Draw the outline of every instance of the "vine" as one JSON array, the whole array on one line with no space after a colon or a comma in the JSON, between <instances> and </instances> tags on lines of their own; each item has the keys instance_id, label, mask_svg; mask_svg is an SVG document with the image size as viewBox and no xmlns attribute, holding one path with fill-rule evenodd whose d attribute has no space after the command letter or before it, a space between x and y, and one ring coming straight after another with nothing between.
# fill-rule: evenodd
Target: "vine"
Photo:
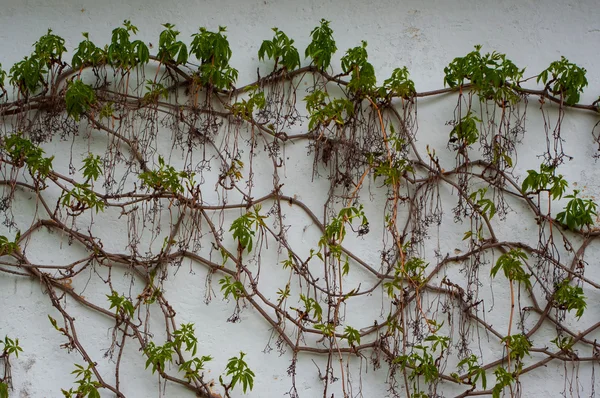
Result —
<instances>
[{"instance_id":1,"label":"vine","mask_svg":"<svg viewBox=\"0 0 600 398\"><path fill-rule=\"evenodd\" d=\"M587 81L584 70L563 57L535 76L542 90L524 89L524 71L499 52L483 54L481 46L445 67L444 89L418 93L406 67L399 67L379 86L364 41L345 52L337 75L331 61L338 50L328 21L323 20L310 34L304 64L292 39L279 29L258 48L258 59L268 65L270 73L245 86L236 86L239 71L230 65L232 51L223 26L216 31L200 28L187 46L173 24L164 24L156 54L137 36L138 30L129 20L113 30L110 44L97 46L86 32L68 64L64 39L49 31L35 43L33 53L0 74L2 206L6 236L0 236L1 278L29 278L39 283L53 308L48 329L63 336L62 348L80 354L74 365L75 385L61 390L65 397L126 396L127 382L121 375L126 348L134 344L144 356L145 368L159 379L160 390L174 383L204 398L229 397L253 391L262 376L251 369L252 355L244 352L229 358L217 381L206 376L218 352L203 352L197 322L182 322L167 286L179 271L204 274L206 303L219 296L235 305L228 322L242 322L242 312L262 318L272 333L265 349L289 355L290 397L305 395L296 380L310 353L324 358L316 367L324 396L362 397L364 369L384 367L388 396L426 397L491 395L520 396L527 387L520 380L552 361L574 369L593 367L600 359L597 319L584 329L571 321L583 319L600 286L587 266L586 253L598 237L596 202L573 189L558 170L570 156L563 153L562 121L570 107L598 113L597 104L578 104ZM449 93L457 97L454 115L444 130L455 164L450 167L434 148L417 143L417 105L420 99ZM78 334L78 325L69 305L75 303L114 322L106 355L114 365L109 379ZM530 97L539 99L546 140L539 169L519 175L517 151L525 133L526 113ZM42 232L61 235L86 254L63 266L32 262L30 247ZM12 396L11 364L36 343L6 336L0 349L0 398ZM312 155L312 179L320 202L301 198L289 173L300 148ZM462 246L451 255L430 239L431 231L447 225L449 205L457 228L468 227L454 241ZM502 228L513 214L531 219L537 230L535 243L503 237ZM14 207L25 195L35 198L29 226L15 216ZM120 246L98 232L115 222L127 230L127 243ZM488 277L491 290L507 292L508 300L495 303L481 292ZM72 141L66 168L65 152L50 154L50 141ZM356 310L374 305L371 324L357 324ZM502 322L488 322L490 306L508 306ZM102 302L83 294L90 284L101 291ZM565 369L565 391L578 386ZM309 223L301 233L294 217L304 217ZM502 347L497 353L482 346L484 340ZM360 250L364 236L369 235L368 250ZM551 327L554 340L538 332ZM297 238L308 230L316 239ZM582 388L594 391L594 378ZM313 206L323 206L319 216Z\"/></svg>"}]
</instances>

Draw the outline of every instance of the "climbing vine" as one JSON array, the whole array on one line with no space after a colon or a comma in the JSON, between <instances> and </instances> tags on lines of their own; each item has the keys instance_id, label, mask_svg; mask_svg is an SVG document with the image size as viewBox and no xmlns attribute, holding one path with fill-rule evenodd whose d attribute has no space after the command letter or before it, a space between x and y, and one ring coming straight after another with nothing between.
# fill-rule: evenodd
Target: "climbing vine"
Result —
<instances>
[{"instance_id":1,"label":"climbing vine","mask_svg":"<svg viewBox=\"0 0 600 398\"><path fill-rule=\"evenodd\" d=\"M399 67L379 86L364 41L342 54L339 70L333 61L338 49L328 20L313 29L303 60L292 39L279 29L257 49L261 63L256 81L238 86L238 70L230 65L232 51L225 26L213 31L201 27L187 45L173 24L165 23L155 56L129 20L113 30L110 43L96 46L87 32L67 62L65 40L49 31L34 44L32 53L6 71L0 68L1 174L4 235L0 237L0 279L35 279L48 299L48 333L57 333L64 341L60 348L76 352L73 362L75 384L61 389L65 397L127 396L127 380L122 377L122 361L136 361L159 381L159 392L174 384L202 397L236 397L270 383L251 367L253 354L241 351L221 369L211 367L219 348L202 345L203 323L181 320L179 302L169 299L177 273L202 274L204 303L194 303L200 320L213 299L228 301L231 311L221 321L237 323L249 316L260 318L272 333L264 348L288 355L289 397L322 395L303 391L296 378L300 372L317 372L323 397L363 397L363 375L375 368L390 396L426 397L517 396L536 389L520 381L552 362L562 364L566 391L594 393L594 369L600 358L600 319L586 319L600 288L587 255L599 236L596 203L559 173L563 164L574 156L564 153L561 127L566 113L575 108L598 114L598 104L582 105L579 97L587 84L586 71L563 57L535 76L539 89L524 88L525 72L500 52L483 53L481 46L447 64L442 90L418 92L406 67ZM417 104L426 97L453 96L457 102L450 121L439 129L446 138L446 148L436 148L418 140ZM112 322L106 355L112 367L109 378L78 332L82 321L72 314L73 303ZM532 98L538 99L546 145L526 155L539 157L539 169L520 172L517 154L526 133L527 109ZM39 342L25 340L19 328L0 343L0 398L13 396L11 366ZM58 236L83 254L62 265L32 261L33 247L43 234ZM506 227L520 229L527 218L535 228L522 234L506 234ZM294 179L304 178L315 190L301 193ZM583 367L592 371L588 381L573 376ZM126 242L102 233L107 228L116 235L125 230ZM142 357L125 359L134 345ZM307 162L309 173L294 174ZM599 142L594 130L588 139Z\"/></svg>"}]
</instances>

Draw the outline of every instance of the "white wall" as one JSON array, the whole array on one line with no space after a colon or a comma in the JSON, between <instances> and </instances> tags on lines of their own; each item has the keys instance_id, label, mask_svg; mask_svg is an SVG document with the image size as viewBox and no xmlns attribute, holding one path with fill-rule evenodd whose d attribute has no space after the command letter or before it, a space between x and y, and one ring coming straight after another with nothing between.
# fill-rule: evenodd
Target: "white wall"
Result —
<instances>
[{"instance_id":1,"label":"white wall","mask_svg":"<svg viewBox=\"0 0 600 398\"><path fill-rule=\"evenodd\" d=\"M127 18L140 28L138 36L156 47L162 22L175 23L185 41L202 25L212 30L224 24L233 50L232 64L240 70L239 84L254 81L259 64L264 75L268 70L258 62L256 54L262 40L272 37L271 27L277 26L293 38L302 54L309 41L309 32L323 18L330 20L339 48L334 65L345 50L367 40L370 59L381 81L396 67L407 65L419 92L443 87L443 69L454 57L466 55L477 44L483 44L483 52L496 50L505 54L518 65L526 68L525 76L536 74L562 55L588 70L589 85L580 102L590 103L597 98L599 83L600 10L595 1L550 2L534 1L268 1L129 1L29 1L3 0L0 9L0 61L6 70L30 52L32 44L49 28L66 39L69 51L81 41L80 32L88 31L94 43L109 43L111 31ZM223 300L215 276L211 303L206 306L206 268L185 262L178 272L171 272L164 289L181 322L195 322L201 354L214 356L206 377L218 379L230 357L243 350L257 377L250 397L281 397L290 390L290 350L278 354L269 326L250 306L241 312L241 322L227 323L236 303ZM0 273L0 336L18 337L24 351L13 364L14 397L57 397L73 384L73 363L83 363L80 357L59 348L65 339L50 327L47 315L58 316L38 281ZM564 124L565 148L575 158L560 168L562 174L592 199L600 195L600 173L592 156L598 152L590 133L598 118L590 113L568 111ZM591 396L600 386L589 362L576 367L556 361L522 377L522 397L546 396ZM305 142L287 146L283 194L300 198L321 217L328 181L324 178L311 182L312 157L307 157ZM423 151L428 144L437 149L444 167L453 168L454 155L445 149L455 104L453 95L419 101L418 147ZM69 301L68 307L76 314L78 333L107 380L112 382L114 363L103 357L110 344L113 322ZM122 367L123 392L127 397L186 396L187 392L171 384L159 389L157 376L144 369L145 360L134 343L129 345ZM349 244L359 256L378 269L383 220L381 211L386 195L373 184L372 205L367 194L362 197L370 215L371 233L364 239L349 237ZM30 261L45 264L66 264L85 254L82 248L70 244L63 235L40 233L26 244ZM426 245L428 261L435 262L434 249L444 255L465 247L461 239L469 224L453 223L451 211L455 201L450 190L443 188L445 220L440 229L432 228ZM543 125L535 97L531 99L528 111L527 133L520 147L516 175L524 175L525 170L538 167L544 144ZM486 300L485 315L489 324L507 325L509 294L505 280L490 282L488 269L482 271L481 297ZM126 252L127 222L115 211L97 218L94 230L107 250ZM368 361L351 360L351 369L355 387L361 375L363 397L387 397L387 365L376 371ZM316 363L323 369L323 360L318 356L302 355L298 364L296 385L301 398L323 396ZM381 290L347 308L347 322L357 328L366 328L387 309ZM315 246L319 236L313 224L300 210L285 209L290 239L305 251ZM533 242L537 239L535 224L519 215L519 204L513 203L515 211L503 222L496 220L498 230L506 240ZM87 136L72 141L55 140L45 146L47 152L58 155L54 166L67 172L70 159L65 154L73 144L72 161L77 166L88 149ZM261 275L262 288L274 299L276 290L285 284L287 275L275 269L285 255L278 256L270 240L271 252L266 253L261 266L274 269ZM108 308L104 295L109 293L94 272L74 278L74 285L86 298ZM587 285L588 309L579 323L571 315L566 321L575 332L584 330L599 321L598 291ZM33 202L27 194L20 194L13 213L19 228L26 229L32 222ZM482 332L474 346L490 361L503 355L497 339ZM255 198L272 190L270 164L263 167L257 159L256 179L268 182L254 189ZM586 276L597 281L600 273L597 261L598 248L592 245L586 254ZM371 285L377 281L354 265L347 285ZM557 333L549 323L536 336L533 347L542 348ZM465 389L443 383L437 393L452 397ZM103 135L91 134L91 149L100 151L107 146ZM207 202L220 200L212 190L216 176L207 174ZM120 271L121 281L114 276L117 290L128 292L130 279ZM339 380L330 387L328 396L342 397ZM446 274L454 281L460 281L459 267L449 268ZM170 136L164 136L159 149L168 153ZM228 225L239 213L227 213L224 225ZM537 315L529 315L524 323L530 327ZM488 371L488 387L494 383L493 371ZM161 323L160 314L152 314L154 323ZM429 298L428 306L436 307L435 298ZM597 331L588 337L592 339L600 337ZM573 381L572 390L564 384ZM352 396L360 394L356 386ZM208 254L209 243L202 249Z\"/></svg>"}]
</instances>

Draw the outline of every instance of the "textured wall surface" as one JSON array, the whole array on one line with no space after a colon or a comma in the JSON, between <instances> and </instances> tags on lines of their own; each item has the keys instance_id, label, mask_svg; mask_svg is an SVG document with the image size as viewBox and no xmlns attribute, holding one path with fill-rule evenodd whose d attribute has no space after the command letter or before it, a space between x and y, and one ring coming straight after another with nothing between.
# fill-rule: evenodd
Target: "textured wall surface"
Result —
<instances>
[{"instance_id":1,"label":"textured wall surface","mask_svg":"<svg viewBox=\"0 0 600 398\"><path fill-rule=\"evenodd\" d=\"M495 50L506 54L530 76L547 67L549 63L563 56L588 70L589 85L580 102L589 104L598 97L600 84L600 9L596 1L520 1L516 0L474 1L369 1L177 0L92 1L88 0L3 0L0 9L0 62L7 69L31 51L31 45L50 28L65 39L70 51L81 41L81 32L89 32L94 43L109 43L111 30L128 18L139 28L138 38L156 46L162 22L175 23L185 41L203 25L212 31L224 24L233 52L231 64L240 70L239 83L254 81L259 64L257 52L262 40L272 37L271 27L278 26L294 39L302 55L309 40L309 33L322 17L331 21L338 48L333 68L339 73L339 59L347 49L367 40L370 59L381 81L396 67L407 66L418 92L443 88L443 68L455 57L469 53L475 44L482 44L484 52ZM290 391L291 382L288 373L291 358L289 350L281 354L274 347L269 326L251 307L240 312L241 322L226 322L235 309L235 302L224 300L214 280L211 303L207 305L206 270L186 265L171 275L165 286L181 322L195 322L202 354L215 357L207 371L207 379L219 378L229 358L244 350L257 377L250 397L282 397ZM0 273L0 336L18 337L24 351L13 364L14 389L10 397L56 397L73 383L72 366L82 359L59 348L65 339L50 326L47 315L57 315L37 281ZM600 198L600 171L593 157L598 151L590 133L598 119L593 114L568 110L563 126L565 152L573 156L560 170L567 180L590 198ZM600 386L591 363L575 367L555 361L521 378L524 397L595 396ZM443 166L452 168L455 154L446 149L449 129L446 122L452 119L456 101L445 96L425 99L418 103L418 146L424 153L426 145L437 149ZM301 199L320 215L329 183L325 178L312 181L312 157L307 157L305 144L288 147L284 194ZM145 360L135 345L129 345L127 360L122 366L123 391L127 397L184 396L188 393L173 385L160 386L157 377L143 367ZM113 322L71 303L79 328L78 332L109 381L114 363L104 357L110 343ZM426 245L428 261L436 262L435 251L442 255L458 253L467 224L452 222L452 191L445 191L445 219L441 228L432 228ZM545 148L542 119L536 103L530 103L527 118L528 132L519 145L515 175L523 176L528 169L537 169L540 161L537 157ZM40 264L66 264L83 255L82 250L55 232L29 241L26 253ZM352 396L386 397L387 365L375 371L367 358L352 361L353 377L362 377L362 391L354 390ZM480 295L490 302L484 312L489 324L506 325L508 304L510 300L506 285L493 285L484 270ZM318 365L323 366L322 357L303 354L298 364L296 384L300 398L323 396ZM535 223L517 215L521 208L517 205L498 226L498 232L514 241L536 242ZM127 238L126 226L116 213L97 220L95 230L105 247L121 251ZM355 326L369 327L382 313L382 292L377 292L346 314ZM579 322L572 316L565 321L574 331L581 331L600 321L600 292L587 285L588 309ZM291 239L313 245L319 237L308 218L292 212L287 217ZM350 237L355 253L378 268L381 254L374 250L382 239L377 233L362 238ZM47 152L57 155L56 167L68 170L70 141L55 140L45 146ZM31 224L32 202L23 194L15 205L14 218L21 229ZM100 286L91 273L89 287L84 279L77 288L86 298L106 304L105 290L93 290ZM488 358L502 356L502 349L496 338L482 333L477 345ZM591 247L586 254L586 276L596 281L600 275L599 248ZM88 140L73 140L73 156L77 162L88 149ZM282 283L278 273L263 273L263 284L272 283L272 296ZM359 271L349 274L350 284L369 283L370 274ZM385 193L364 197L365 206L384 206ZM371 231L382 230L381 212L372 211ZM453 397L465 390L451 385L437 393ZM545 325L539 341L548 341L556 332L551 325ZM271 183L269 169L257 167L256 175ZM342 397L339 381L331 386L328 396ZM461 278L457 269L447 271L453 281ZM282 261L275 252L270 258L274 263ZM103 148L100 137L90 145ZM162 143L168 148L170 137L161 137ZM263 191L257 185L254 196L269 192ZM494 376L489 371L487 384L493 384ZM121 290L130 288L125 276ZM522 321L531 326L534 315ZM523 85L537 87L534 79ZM205 199L218 201L212 192ZM588 338L600 338L597 331ZM242 396L238 389L233 396Z\"/></svg>"}]
</instances>

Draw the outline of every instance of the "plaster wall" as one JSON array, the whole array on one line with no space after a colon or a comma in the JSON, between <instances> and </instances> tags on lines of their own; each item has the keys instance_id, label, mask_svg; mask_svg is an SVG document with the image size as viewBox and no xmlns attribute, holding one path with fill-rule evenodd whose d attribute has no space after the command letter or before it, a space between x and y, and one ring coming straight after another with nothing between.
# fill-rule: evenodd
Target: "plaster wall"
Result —
<instances>
[{"instance_id":1,"label":"plaster wall","mask_svg":"<svg viewBox=\"0 0 600 398\"><path fill-rule=\"evenodd\" d=\"M96 43L109 43L111 30L128 18L140 29L138 37L156 46L162 22L175 23L185 41L202 26L215 30L220 25L227 26L227 35L233 50L232 65L240 70L239 83L254 81L259 66L267 73L256 57L261 41L272 36L271 27L277 26L294 39L301 53L309 42L309 33L323 17L331 22L339 50L333 64L339 73L338 60L345 50L367 40L370 59L381 81L396 67L407 66L419 92L443 87L443 68L455 57L469 53L475 44L483 44L483 51L503 52L518 65L526 68L526 77L545 68L562 55L588 70L589 85L580 102L592 103L599 93L600 6L594 1L370 1L211 1L88 1L29 1L2 0L0 7L0 61L6 69L31 51L31 45L49 28L66 39L69 51L78 44L85 30ZM206 289L206 271L186 264L167 282L166 288L182 322L195 322L202 354L214 356L207 375L218 379L228 359L243 350L256 376L254 389L247 397L284 397L290 390L290 352L279 353L274 347L269 326L249 307L241 312L241 322L228 322L236 303L224 300L216 287L212 293ZM82 359L59 348L64 339L50 327L47 315L57 316L37 282L0 273L0 336L18 337L24 350L12 369L15 397L56 397L73 383L73 365ZM560 169L567 180L581 188L586 197L600 197L600 171L593 157L598 151L590 136L598 116L569 110L564 123L565 151L575 157ZM522 379L524 397L593 396L600 387L597 376L598 366L587 364L575 369L555 361ZM437 148L442 163L451 167L455 156L445 148L455 104L453 97L420 100L418 146ZM297 197L319 212L329 185L325 178L312 180L312 158L307 158L305 145L288 146L284 194ZM174 385L161 386L156 376L144 368L145 358L131 345L122 370L126 397L183 396L188 393ZM79 334L92 350L91 354L110 381L112 364L104 355L109 347L112 323L72 303L80 327ZM32 259L48 264L68 263L82 254L82 249L68 244L59 234L50 234L30 240L27 250ZM545 144L541 116L531 103L527 123L531 127L520 145L516 174L523 176L528 169L537 169L540 160L536 158ZM449 204L443 225L430 231L428 261L435 261L435 250L443 256L460 248L466 225L453 223ZM354 390L352 396L387 397L387 365L375 371L367 359L350 364L354 377L362 376L362 391ZM302 355L295 378L300 398L323 396L318 366L323 366L320 356ZM485 310L491 324L506 324L508 292L488 279L488 271L482 273L482 295L492 304ZM126 226L115 213L98 219L95 231L106 247L121 251L127 238ZM515 241L535 242L535 225L518 216L519 205L497 229ZM290 211L287 215L291 239L304 243L307 251L320 237L308 218ZM379 291L346 314L354 325L365 327L373 323L373 314L379 314L383 295ZM582 320L567 319L573 330L582 330L600 321L599 291L586 288L589 306ZM375 249L382 235L371 234L364 238L348 237L356 253L371 264L378 264L380 255ZM65 143L56 140L45 146L47 153L58 155L55 166L67 170L71 159L65 152ZM19 226L28 227L32 206L25 194L15 205L14 215ZM79 287L86 297L105 303L105 291L95 290L94 274ZM372 197L372 229L381 231L383 223L376 209L386 201L381 191ZM503 349L491 337L482 335L479 345L489 355L501 355ZM599 278L598 249L590 248L586 276ZM281 285L281 275L275 271L264 276L263 284L272 296ZM75 160L88 149L86 139L73 141ZM350 274L351 283L358 284L369 280L369 275L358 270ZM268 169L257 166L257 176L271 183ZM451 386L438 392L449 397L464 391ZM339 382L333 384L329 396L342 397ZM452 204L453 191L442 192L445 200ZM271 188L256 186L256 197ZM549 327L540 336L551 336L556 331ZM451 278L461 278L457 270L448 270ZM274 263L282 260L276 252L271 254ZM122 289L128 289L128 279L124 275ZM99 138L92 145L103 148ZM170 137L162 138L167 148ZM220 198L208 195L216 204ZM231 213L225 224L237 216ZM525 86L536 87L535 80ZM494 382L490 371L488 384Z\"/></svg>"}]
</instances>

